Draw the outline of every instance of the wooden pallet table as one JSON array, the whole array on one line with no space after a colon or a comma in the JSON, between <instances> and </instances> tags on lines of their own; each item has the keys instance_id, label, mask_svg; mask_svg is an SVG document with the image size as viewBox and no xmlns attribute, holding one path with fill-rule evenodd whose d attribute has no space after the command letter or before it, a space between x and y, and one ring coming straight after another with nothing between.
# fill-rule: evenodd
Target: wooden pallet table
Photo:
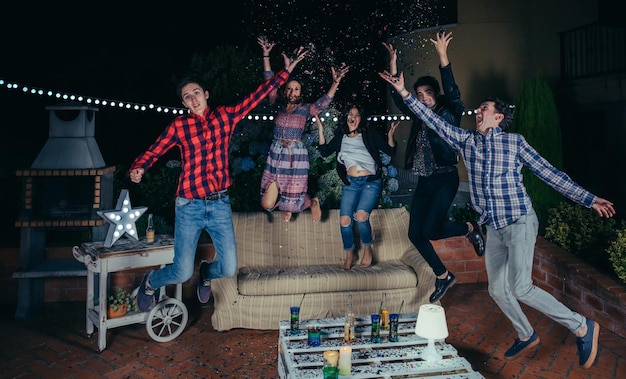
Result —
<instances>
[{"instance_id":1,"label":"wooden pallet table","mask_svg":"<svg viewBox=\"0 0 626 379\"><path fill-rule=\"evenodd\" d=\"M414 334L417 313L400 315L399 330L399 342L388 342L388 330L381 330L381 343L370 343L370 316L356 317L356 341L350 345L352 349L352 366L350 378L425 378L436 379L449 378L484 379L483 375L473 369L466 359L459 356L457 351L453 346L442 341L436 341L436 349L444 357L438 361L426 361L419 358L428 341ZM302 320L300 324L300 331L294 335L290 334L290 321L280 321L278 351L278 368L280 379L299 379L322 378L323 352L327 350L338 350L347 343L343 341L344 331L344 318L326 318L324 319ZM313 347L307 346L307 330L309 326L319 326L321 330L321 346Z\"/></svg>"}]
</instances>

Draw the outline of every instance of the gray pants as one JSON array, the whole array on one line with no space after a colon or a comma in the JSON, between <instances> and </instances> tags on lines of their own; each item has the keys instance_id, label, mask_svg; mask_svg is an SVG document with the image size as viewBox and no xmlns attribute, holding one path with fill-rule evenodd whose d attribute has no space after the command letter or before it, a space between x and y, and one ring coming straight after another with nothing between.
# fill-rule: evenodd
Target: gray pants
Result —
<instances>
[{"instance_id":1,"label":"gray pants","mask_svg":"<svg viewBox=\"0 0 626 379\"><path fill-rule=\"evenodd\" d=\"M532 283L532 272L535 242L538 231L538 220L534 210L530 209L528 214L521 217L514 223L498 230L487 225L485 256L486 269L488 276L488 287L490 295L502 311L512 323L520 339L528 339L532 334L534 329L520 307L521 302L541 312L575 333L582 329L586 323L585 317L569 309L550 294Z\"/></svg>"}]
</instances>

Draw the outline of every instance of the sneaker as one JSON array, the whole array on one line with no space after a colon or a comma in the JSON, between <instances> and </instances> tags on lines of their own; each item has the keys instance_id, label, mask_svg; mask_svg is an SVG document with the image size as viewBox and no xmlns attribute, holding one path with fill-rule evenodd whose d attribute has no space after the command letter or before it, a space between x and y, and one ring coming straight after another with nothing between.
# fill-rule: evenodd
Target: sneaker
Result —
<instances>
[{"instance_id":1,"label":"sneaker","mask_svg":"<svg viewBox=\"0 0 626 379\"><path fill-rule=\"evenodd\" d=\"M197 288L197 295L198 299L201 304L205 304L209 301L212 294L211 287L211 281L207 279L203 279L202 273L208 271L208 267L211 263L204 259L200 264L199 272L200 274L200 279Z\"/></svg>"},{"instance_id":2,"label":"sneaker","mask_svg":"<svg viewBox=\"0 0 626 379\"><path fill-rule=\"evenodd\" d=\"M513 344L504 354L505 359L512 359L518 356L518 354L531 348L536 346L540 343L540 339L534 330L530 338L526 341L521 341L518 337Z\"/></svg>"},{"instance_id":3,"label":"sneaker","mask_svg":"<svg viewBox=\"0 0 626 379\"><path fill-rule=\"evenodd\" d=\"M139 289L137 293L137 306L140 312L145 312L147 311L157 302L158 292L152 288L147 285L148 278L152 274L153 270L148 270L144 275L141 282Z\"/></svg>"},{"instance_id":4,"label":"sneaker","mask_svg":"<svg viewBox=\"0 0 626 379\"><path fill-rule=\"evenodd\" d=\"M479 256L483 256L485 252L485 237L483 233L482 234L482 229L480 225L475 221L470 221L471 225L473 226L473 230L466 235L468 239L472 244L477 255Z\"/></svg>"},{"instance_id":5,"label":"sneaker","mask_svg":"<svg viewBox=\"0 0 626 379\"><path fill-rule=\"evenodd\" d=\"M456 278L454 274L448 271L448 275L446 278L442 279L437 278L435 282L435 291L431 295L429 299L430 303L433 303L441 299L445 295L446 291L456 283Z\"/></svg>"},{"instance_id":6,"label":"sneaker","mask_svg":"<svg viewBox=\"0 0 626 379\"><path fill-rule=\"evenodd\" d=\"M587 333L582 337L577 337L576 340L579 358L579 365L587 370L594 362L597 354L597 352L599 333L599 324L592 320L588 319L586 320L587 328Z\"/></svg>"}]
</instances>

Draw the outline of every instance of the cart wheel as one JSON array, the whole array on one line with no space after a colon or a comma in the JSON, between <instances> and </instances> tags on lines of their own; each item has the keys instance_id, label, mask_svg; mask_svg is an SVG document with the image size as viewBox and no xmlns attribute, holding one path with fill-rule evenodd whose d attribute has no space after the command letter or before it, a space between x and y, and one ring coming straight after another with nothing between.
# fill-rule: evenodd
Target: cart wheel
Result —
<instances>
[{"instance_id":1,"label":"cart wheel","mask_svg":"<svg viewBox=\"0 0 626 379\"><path fill-rule=\"evenodd\" d=\"M173 340L183 332L188 320L188 312L186 306L180 301L174 298L168 298L158 303L150 312L147 318L146 327L148 333L152 339L158 342L165 342Z\"/></svg>"}]
</instances>

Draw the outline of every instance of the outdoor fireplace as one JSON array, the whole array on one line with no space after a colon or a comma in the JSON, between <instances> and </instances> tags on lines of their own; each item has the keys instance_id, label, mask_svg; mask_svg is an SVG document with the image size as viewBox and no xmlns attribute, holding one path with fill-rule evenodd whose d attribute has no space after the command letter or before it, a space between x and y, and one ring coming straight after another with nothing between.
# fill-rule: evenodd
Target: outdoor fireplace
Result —
<instances>
[{"instance_id":1,"label":"outdoor fireplace","mask_svg":"<svg viewBox=\"0 0 626 379\"><path fill-rule=\"evenodd\" d=\"M67 103L45 108L49 111L49 138L29 169L19 170L15 174L22 178L22 195L21 210L15 226L21 229L19 270L12 275L19 280L18 306L15 316L19 319L25 319L43 303L43 282L46 277L86 276L86 268L71 256L66 259L46 259L46 236L50 233L81 230L89 230L93 241L104 240L109 224L98 215L98 211L111 209L112 205L114 167L106 166L95 139L95 113L98 108L77 103Z\"/></svg>"}]
</instances>

